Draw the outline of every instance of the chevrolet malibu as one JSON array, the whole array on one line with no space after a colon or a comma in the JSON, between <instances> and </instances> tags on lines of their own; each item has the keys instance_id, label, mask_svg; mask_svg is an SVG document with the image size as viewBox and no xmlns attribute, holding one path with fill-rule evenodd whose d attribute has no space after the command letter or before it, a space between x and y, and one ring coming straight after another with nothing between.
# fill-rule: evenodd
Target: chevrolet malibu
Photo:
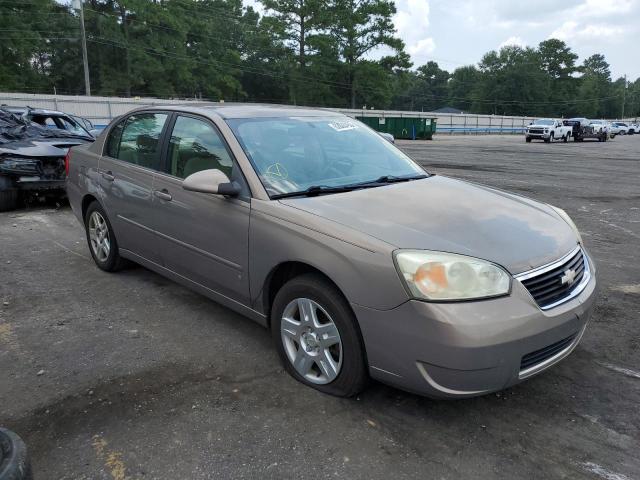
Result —
<instances>
[{"instance_id":1,"label":"chevrolet malibu","mask_svg":"<svg viewBox=\"0 0 640 480\"><path fill-rule=\"evenodd\" d=\"M288 372L300 382L332 395L351 396L363 389L369 377L426 396L451 398L481 395L513 385L544 370L569 355L583 335L592 310L596 290L595 267L573 222L562 209L506 192L429 173L386 140L356 120L329 111L271 106L197 104L141 108L113 121L93 144L74 147L67 157L67 191L73 211L84 226L91 255L99 268L112 273L132 261L191 288L270 328L275 346Z\"/></svg>"}]
</instances>

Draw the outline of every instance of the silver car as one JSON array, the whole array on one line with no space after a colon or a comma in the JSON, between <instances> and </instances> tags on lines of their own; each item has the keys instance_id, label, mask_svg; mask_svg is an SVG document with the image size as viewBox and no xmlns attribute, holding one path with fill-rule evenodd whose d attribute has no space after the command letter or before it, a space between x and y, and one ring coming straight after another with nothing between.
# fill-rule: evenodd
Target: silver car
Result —
<instances>
[{"instance_id":1,"label":"silver car","mask_svg":"<svg viewBox=\"0 0 640 480\"><path fill-rule=\"evenodd\" d=\"M428 173L394 146L358 121L324 110L248 105L197 105L140 108L113 121L92 145L73 147L67 159L67 191L73 210L85 229L91 253L99 269L114 272L131 260L191 288L268 327L287 371L298 381L327 393L348 397L362 390L370 378L431 397L466 397L500 390L539 373L568 355L581 340L592 310L596 290L595 267L572 220L560 209L513 194Z\"/></svg>"}]
</instances>

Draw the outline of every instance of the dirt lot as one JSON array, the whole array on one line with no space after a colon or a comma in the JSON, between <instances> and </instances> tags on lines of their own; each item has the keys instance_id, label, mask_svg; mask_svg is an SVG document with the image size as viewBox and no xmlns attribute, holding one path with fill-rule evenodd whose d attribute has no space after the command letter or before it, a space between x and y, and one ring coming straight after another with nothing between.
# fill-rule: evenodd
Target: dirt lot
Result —
<instances>
[{"instance_id":1,"label":"dirt lot","mask_svg":"<svg viewBox=\"0 0 640 480\"><path fill-rule=\"evenodd\" d=\"M400 142L401 148L433 172L466 179L527 195L565 208L575 220L598 265L601 294L595 314L581 344L571 356L547 372L502 393L461 401L432 401L375 383L357 399L347 400L328 397L300 385L283 372L266 330L234 313L143 268L134 268L118 274L101 273L91 262L82 229L68 208L24 210L0 215L0 423L19 432L29 444L38 480L47 479L372 478L514 479L553 478L627 480L640 478L640 253L640 137L623 137L607 143L525 144L523 137L439 137L432 142Z\"/></svg>"}]
</instances>

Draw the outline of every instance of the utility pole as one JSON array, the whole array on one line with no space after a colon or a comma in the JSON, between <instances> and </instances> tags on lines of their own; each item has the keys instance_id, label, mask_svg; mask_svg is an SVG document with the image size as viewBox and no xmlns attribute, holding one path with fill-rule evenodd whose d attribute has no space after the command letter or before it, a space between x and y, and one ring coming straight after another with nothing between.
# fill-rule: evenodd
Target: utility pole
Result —
<instances>
[{"instance_id":1,"label":"utility pole","mask_svg":"<svg viewBox=\"0 0 640 480\"><path fill-rule=\"evenodd\" d=\"M624 79L623 98L622 105L621 120L624 121L624 114L626 98L627 81L627 77L625 73Z\"/></svg>"},{"instance_id":2,"label":"utility pole","mask_svg":"<svg viewBox=\"0 0 640 480\"><path fill-rule=\"evenodd\" d=\"M85 95L89 96L91 95L90 84L87 49L86 42L86 36L84 18L83 4L83 0L73 0L73 5L75 9L79 10L80 15L81 33L82 54L83 58L84 77L85 83Z\"/></svg>"}]
</instances>

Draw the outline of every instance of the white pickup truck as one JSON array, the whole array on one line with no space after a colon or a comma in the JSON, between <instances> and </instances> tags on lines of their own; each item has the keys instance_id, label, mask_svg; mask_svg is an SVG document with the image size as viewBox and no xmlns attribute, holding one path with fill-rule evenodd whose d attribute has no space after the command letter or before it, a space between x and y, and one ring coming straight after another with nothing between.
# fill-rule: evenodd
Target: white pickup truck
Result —
<instances>
[{"instance_id":1,"label":"white pickup truck","mask_svg":"<svg viewBox=\"0 0 640 480\"><path fill-rule=\"evenodd\" d=\"M572 126L564 126L562 121L546 118L542 119L537 119L527 126L525 132L525 138L527 143L531 142L534 139L539 139L543 140L547 143L557 140L562 140L567 143L572 133Z\"/></svg>"}]
</instances>

